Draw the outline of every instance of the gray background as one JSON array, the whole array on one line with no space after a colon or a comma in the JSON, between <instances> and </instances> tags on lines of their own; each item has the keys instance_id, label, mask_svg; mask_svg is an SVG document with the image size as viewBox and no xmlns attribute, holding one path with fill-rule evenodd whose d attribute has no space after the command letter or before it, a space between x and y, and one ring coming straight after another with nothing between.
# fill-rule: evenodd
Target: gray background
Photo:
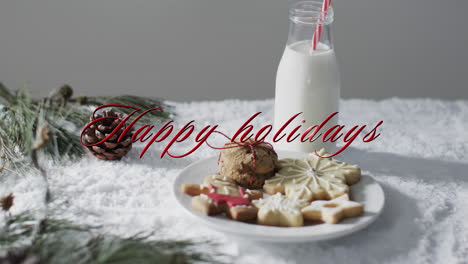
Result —
<instances>
[{"instance_id":1,"label":"gray background","mask_svg":"<svg viewBox=\"0 0 468 264\"><path fill-rule=\"evenodd\" d=\"M14 88L26 83L36 96L47 95L48 91L64 83L69 83L81 94L127 93L162 97L179 101L224 99L229 98L254 99L274 97L275 72L288 34L288 1L281 0L70 0L1 0L0 5L0 81ZM346 98L429 97L451 99L468 98L468 0L334 0L335 15L334 32L336 50L342 73L342 96Z\"/></svg>"}]
</instances>

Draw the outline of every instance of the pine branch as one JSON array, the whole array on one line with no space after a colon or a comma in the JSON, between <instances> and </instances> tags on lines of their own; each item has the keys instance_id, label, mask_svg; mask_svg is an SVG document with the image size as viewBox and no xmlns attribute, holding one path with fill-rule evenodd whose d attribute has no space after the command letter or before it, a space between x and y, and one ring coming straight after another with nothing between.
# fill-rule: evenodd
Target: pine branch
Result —
<instances>
[{"instance_id":1,"label":"pine branch","mask_svg":"<svg viewBox=\"0 0 468 264\"><path fill-rule=\"evenodd\" d=\"M165 112L155 111L150 112L141 119L142 122L156 121L156 122L165 120L171 117L172 106L170 106L162 102L162 100L157 98L143 97L136 96L132 95L120 95L122 96L105 97L101 96L97 97L86 97L86 100L76 101L83 105L97 105L116 104L127 105L139 108L145 110L152 108L161 108ZM125 114L129 114L134 110L124 108L120 108L116 110Z\"/></svg>"},{"instance_id":2,"label":"pine branch","mask_svg":"<svg viewBox=\"0 0 468 264\"><path fill-rule=\"evenodd\" d=\"M11 165L18 169L17 165L24 163L25 158L31 157L34 144L43 140L41 132L45 126L51 134L50 138L40 151L47 154L55 160L59 160L68 157L79 157L85 153L85 149L81 146L78 135L81 128L88 124L91 113L91 106L97 106L105 104L120 104L133 106L145 110L152 108L162 108L166 112L154 111L150 112L139 122L158 122L168 119L172 114L172 108L164 103L160 99L141 97L130 95L107 97L83 97L72 98L73 92L71 87L66 85L55 91L48 97L43 99L33 99L27 91L19 90L12 92L0 83L0 98L7 102L6 106L0 109L0 161ZM117 110L126 114L130 113L130 109L121 108Z\"/></svg>"},{"instance_id":3,"label":"pine branch","mask_svg":"<svg viewBox=\"0 0 468 264\"><path fill-rule=\"evenodd\" d=\"M52 264L59 263L93 264L116 263L150 263L173 264L199 262L208 262L213 263L220 262L212 257L222 254L200 252L195 249L195 243L191 241L161 240L151 240L144 236L137 236L125 238L111 235L98 235L94 233L94 228L87 226L81 226L62 220L46 219L42 221L39 235L29 245L15 243L32 234L32 217L26 213L9 219L0 240L0 245L10 245L7 256L0 258L0 262L11 260L37 259L38 263L48 263ZM215 244L204 241L204 245L216 253Z\"/></svg>"},{"instance_id":4,"label":"pine branch","mask_svg":"<svg viewBox=\"0 0 468 264\"><path fill-rule=\"evenodd\" d=\"M13 101L14 96L11 94L10 90L3 85L4 84L0 82L0 98L2 98L7 101L5 102L12 103Z\"/></svg>"}]
</instances>

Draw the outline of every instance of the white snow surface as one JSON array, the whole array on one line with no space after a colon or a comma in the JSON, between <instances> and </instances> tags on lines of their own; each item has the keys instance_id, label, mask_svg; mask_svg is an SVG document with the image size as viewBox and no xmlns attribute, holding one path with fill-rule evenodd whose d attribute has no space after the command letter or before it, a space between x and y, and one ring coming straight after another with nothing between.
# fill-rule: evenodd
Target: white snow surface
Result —
<instances>
[{"instance_id":1,"label":"white snow surface","mask_svg":"<svg viewBox=\"0 0 468 264\"><path fill-rule=\"evenodd\" d=\"M153 232L156 239L208 239L219 243L219 250L231 257L228 261L239 263L468 263L468 101L445 101L426 99L394 99L379 101L353 99L341 101L340 122L348 127L359 124L374 125L382 119L381 137L369 143L357 141L337 158L349 162L359 164L365 174L373 176L383 187L386 198L384 212L376 222L364 230L340 239L320 242L290 244L258 243L251 241L237 241L207 228L189 216L180 208L171 194L173 180L184 167L195 161L217 155L217 151L209 148L205 145L189 156L177 159L158 156L169 140L153 144L143 158L138 158L143 144L137 144L129 155L121 161L112 162L100 161L90 156L59 166L48 164L50 186L54 200L50 206L58 214L54 217L66 218L78 223L101 226L100 232L128 236L140 233ZM255 101L228 100L187 103L169 102L176 107L176 122L177 128L193 119L197 127L219 124L219 130L231 134L256 111L264 112L252 122L257 130L262 126L273 123L273 100ZM43 185L36 175L4 178L0 190L2 195L13 191L16 196L16 203L11 212L15 214L42 206ZM171 153L178 154L186 152L194 144L192 136L191 140L172 146ZM211 143L219 146L226 141L220 137L212 137Z\"/></svg>"}]
</instances>

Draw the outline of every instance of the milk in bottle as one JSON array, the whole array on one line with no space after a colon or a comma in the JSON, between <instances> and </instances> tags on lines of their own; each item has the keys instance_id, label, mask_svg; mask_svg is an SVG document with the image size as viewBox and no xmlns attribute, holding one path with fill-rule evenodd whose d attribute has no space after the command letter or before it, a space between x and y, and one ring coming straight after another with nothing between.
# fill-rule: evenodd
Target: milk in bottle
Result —
<instances>
[{"instance_id":1,"label":"milk in bottle","mask_svg":"<svg viewBox=\"0 0 468 264\"><path fill-rule=\"evenodd\" d=\"M296 113L303 112L288 125L289 131L297 126L303 126L296 133L303 133L309 127L320 123L331 114L338 111L340 94L340 77L331 38L330 25L333 18L331 6L326 13L321 11L321 2L305 1L293 5L290 11L291 24L288 41L286 46L277 71L275 97L274 127L277 130ZM333 152L335 145L330 142L323 143L321 137L313 142L301 142L300 137L291 142L286 142L286 137L275 143L275 149L308 152L312 152L323 147L329 152ZM322 35L316 49L312 51L312 36L318 23L322 24ZM322 133L337 123L337 116L334 116L316 135Z\"/></svg>"}]
</instances>

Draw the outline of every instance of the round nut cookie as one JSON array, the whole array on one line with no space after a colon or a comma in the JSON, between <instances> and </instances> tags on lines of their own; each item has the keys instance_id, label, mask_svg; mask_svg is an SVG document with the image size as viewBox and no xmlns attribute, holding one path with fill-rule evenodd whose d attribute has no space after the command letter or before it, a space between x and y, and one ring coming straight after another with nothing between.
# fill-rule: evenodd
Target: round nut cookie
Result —
<instances>
[{"instance_id":1,"label":"round nut cookie","mask_svg":"<svg viewBox=\"0 0 468 264\"><path fill-rule=\"evenodd\" d=\"M224 149L221 150L218 166L220 175L229 178L241 186L250 189L258 189L262 187L266 179L268 179L274 176L278 165L278 156L270 144L264 143L256 143L252 145L254 152L253 154L252 151L248 143L241 143L231 142L224 145ZM251 144L254 141L250 141Z\"/></svg>"}]
</instances>

